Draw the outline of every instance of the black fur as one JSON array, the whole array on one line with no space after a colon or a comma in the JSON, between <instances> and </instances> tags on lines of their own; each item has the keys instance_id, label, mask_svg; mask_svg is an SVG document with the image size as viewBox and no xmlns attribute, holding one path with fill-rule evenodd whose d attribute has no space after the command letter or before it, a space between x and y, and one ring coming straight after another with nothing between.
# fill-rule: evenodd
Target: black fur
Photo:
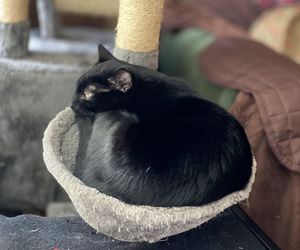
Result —
<instances>
[{"instance_id":1,"label":"black fur","mask_svg":"<svg viewBox=\"0 0 300 250\"><path fill-rule=\"evenodd\" d=\"M158 206L186 206L206 204L245 187L251 174L252 154L246 135L243 129L233 116L217 105L201 98L183 81L140 66L136 66L117 60L107 51L103 47L99 47L100 58L98 63L79 79L72 107L79 116L87 117L93 121L92 129L83 160L81 161L77 175L88 185L96 188L102 192L120 199L128 203Z\"/></svg>"}]
</instances>

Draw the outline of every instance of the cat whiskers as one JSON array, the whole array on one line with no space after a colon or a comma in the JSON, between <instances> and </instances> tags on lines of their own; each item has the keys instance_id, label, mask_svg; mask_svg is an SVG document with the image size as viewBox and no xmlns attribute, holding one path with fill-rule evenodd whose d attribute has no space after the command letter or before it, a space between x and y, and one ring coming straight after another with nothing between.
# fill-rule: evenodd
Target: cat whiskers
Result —
<instances>
[{"instance_id":1,"label":"cat whiskers","mask_svg":"<svg viewBox=\"0 0 300 250\"><path fill-rule=\"evenodd\" d=\"M186 174L188 161L188 153L186 156L184 167L184 176Z\"/></svg>"},{"instance_id":2,"label":"cat whiskers","mask_svg":"<svg viewBox=\"0 0 300 250\"><path fill-rule=\"evenodd\" d=\"M149 166L146 170L145 172L147 173L151 168L150 164Z\"/></svg>"}]
</instances>

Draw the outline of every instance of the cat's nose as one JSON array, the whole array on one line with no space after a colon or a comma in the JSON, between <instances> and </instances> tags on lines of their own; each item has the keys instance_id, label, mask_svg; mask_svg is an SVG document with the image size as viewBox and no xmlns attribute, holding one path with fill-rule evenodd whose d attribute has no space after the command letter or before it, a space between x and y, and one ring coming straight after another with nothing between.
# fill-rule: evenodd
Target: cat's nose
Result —
<instances>
[{"instance_id":1,"label":"cat's nose","mask_svg":"<svg viewBox=\"0 0 300 250\"><path fill-rule=\"evenodd\" d=\"M83 92L80 97L81 100L85 101L89 101L93 100L93 99L95 95L96 87L92 85L90 86L88 86Z\"/></svg>"},{"instance_id":2,"label":"cat's nose","mask_svg":"<svg viewBox=\"0 0 300 250\"><path fill-rule=\"evenodd\" d=\"M84 91L82 95L81 94L81 99L87 101L91 101L94 97L96 90L96 86L94 85L89 85Z\"/></svg>"},{"instance_id":3,"label":"cat's nose","mask_svg":"<svg viewBox=\"0 0 300 250\"><path fill-rule=\"evenodd\" d=\"M88 101L92 99L94 95L94 93L90 92L84 92L83 97L84 99Z\"/></svg>"}]
</instances>

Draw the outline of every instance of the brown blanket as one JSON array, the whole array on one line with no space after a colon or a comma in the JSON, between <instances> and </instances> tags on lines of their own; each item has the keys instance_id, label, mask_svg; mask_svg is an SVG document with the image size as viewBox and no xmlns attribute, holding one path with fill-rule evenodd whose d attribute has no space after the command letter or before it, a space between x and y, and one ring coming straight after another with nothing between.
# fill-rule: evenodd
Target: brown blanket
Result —
<instances>
[{"instance_id":1,"label":"brown blanket","mask_svg":"<svg viewBox=\"0 0 300 250\"><path fill-rule=\"evenodd\" d=\"M247 36L246 32L242 30L239 26L232 23L221 16L215 13L215 11L206 4L192 3L190 4L186 3L182 4L167 5L164 12L164 19L162 25L162 29L166 31L175 30L175 31L180 30L191 27L199 28L207 31L211 33L217 37L230 36L234 36L243 37Z\"/></svg>"},{"instance_id":2,"label":"brown blanket","mask_svg":"<svg viewBox=\"0 0 300 250\"><path fill-rule=\"evenodd\" d=\"M242 29L246 30L250 25L253 21L263 10L255 1L251 0L181 0L173 1L175 0L166 1L165 10L165 25L170 22L175 22L180 23L185 21L185 18L189 18L192 23L194 24L200 21L202 24L206 23L208 27L212 27L208 22L214 22L218 20L207 18L209 19L207 22L203 15L206 13L209 15L214 14L219 20L221 19L225 20L229 23L233 24ZM226 30L222 31L226 33Z\"/></svg>"},{"instance_id":3,"label":"brown blanket","mask_svg":"<svg viewBox=\"0 0 300 250\"><path fill-rule=\"evenodd\" d=\"M260 153L261 157L256 156L258 165L263 164L268 157L274 157L273 153L280 163L291 170L300 172L300 66L288 59L253 41L236 38L223 38L216 41L203 52L200 57L199 62L200 71L211 81L223 86L235 88L243 91L238 97L231 110L245 127L253 148L255 155ZM272 151L264 149L265 154L261 154L259 145L266 139Z\"/></svg>"}]
</instances>

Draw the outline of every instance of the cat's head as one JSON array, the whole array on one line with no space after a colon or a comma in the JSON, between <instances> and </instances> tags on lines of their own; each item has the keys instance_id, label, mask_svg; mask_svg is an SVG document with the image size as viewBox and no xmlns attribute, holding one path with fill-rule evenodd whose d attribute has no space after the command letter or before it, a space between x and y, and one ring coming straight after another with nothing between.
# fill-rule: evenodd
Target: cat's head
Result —
<instances>
[{"instance_id":1,"label":"cat's head","mask_svg":"<svg viewBox=\"0 0 300 250\"><path fill-rule=\"evenodd\" d=\"M129 69L130 65L117 59L103 46L99 44L98 49L98 60L96 64L86 73L79 79L79 84L83 79L83 81L87 79L92 83L94 82L99 85L99 91L104 93L113 91L117 91L125 93L131 89L133 84L133 76Z\"/></svg>"},{"instance_id":2,"label":"cat's head","mask_svg":"<svg viewBox=\"0 0 300 250\"><path fill-rule=\"evenodd\" d=\"M101 45L98 46L98 61L90 70L81 76L77 83L75 98L78 101L87 108L94 112L100 112L115 108L125 104L127 101L134 84L134 77L130 69L131 65L118 60L106 49Z\"/></svg>"}]
</instances>

